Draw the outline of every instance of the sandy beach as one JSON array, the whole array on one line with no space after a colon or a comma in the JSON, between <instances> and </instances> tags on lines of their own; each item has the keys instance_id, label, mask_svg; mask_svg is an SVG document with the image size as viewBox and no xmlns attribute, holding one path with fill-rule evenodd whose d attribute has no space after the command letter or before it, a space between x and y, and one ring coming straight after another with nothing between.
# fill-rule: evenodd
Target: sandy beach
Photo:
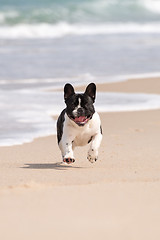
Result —
<instances>
[{"instance_id":1,"label":"sandy beach","mask_svg":"<svg viewBox=\"0 0 160 240\"><path fill-rule=\"evenodd\" d=\"M0 234L0 239L45 239L98 239L147 240L160 238L159 224L160 220L160 152L159 148L160 136L160 110L111 113L100 113L103 129L103 140L100 149L98 162L92 164L86 160L87 147L75 149L76 162L71 165L65 165L61 163L61 159L60 152L57 145L56 136L52 136L36 139L32 142L21 145L0 148L0 213L0 223L1 227ZM137 79L119 83L97 84L98 91L155 93L160 95L160 78ZM77 90L84 90L84 88L77 88Z\"/></svg>"}]
</instances>

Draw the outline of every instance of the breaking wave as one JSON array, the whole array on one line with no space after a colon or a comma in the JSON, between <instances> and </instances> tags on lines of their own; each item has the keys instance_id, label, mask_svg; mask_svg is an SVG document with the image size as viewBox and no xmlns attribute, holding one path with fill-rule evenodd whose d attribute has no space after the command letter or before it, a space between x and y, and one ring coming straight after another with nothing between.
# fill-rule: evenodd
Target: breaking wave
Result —
<instances>
[{"instance_id":1,"label":"breaking wave","mask_svg":"<svg viewBox=\"0 0 160 240\"><path fill-rule=\"evenodd\" d=\"M160 22L158 23L153 23L141 24L131 23L103 24L91 25L73 24L63 23L65 22L61 23L55 24L54 25L48 24L42 23L44 24L36 24L32 25L28 24L21 24L13 26L0 26L0 37L1 39L5 39L28 38L57 38L62 37L68 35L77 35L81 36L88 35L96 35L115 34L138 33L138 34L145 33L160 33Z\"/></svg>"}]
</instances>

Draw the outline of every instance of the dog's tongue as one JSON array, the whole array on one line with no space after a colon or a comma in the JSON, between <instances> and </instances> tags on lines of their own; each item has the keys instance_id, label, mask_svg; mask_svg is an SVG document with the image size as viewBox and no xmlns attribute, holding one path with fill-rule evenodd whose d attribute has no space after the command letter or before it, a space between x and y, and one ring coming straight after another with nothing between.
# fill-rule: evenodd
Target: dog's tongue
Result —
<instances>
[{"instance_id":1,"label":"dog's tongue","mask_svg":"<svg viewBox=\"0 0 160 240\"><path fill-rule=\"evenodd\" d=\"M85 116L81 116L77 118L75 118L76 123L77 122L83 122L87 119L86 118Z\"/></svg>"}]
</instances>

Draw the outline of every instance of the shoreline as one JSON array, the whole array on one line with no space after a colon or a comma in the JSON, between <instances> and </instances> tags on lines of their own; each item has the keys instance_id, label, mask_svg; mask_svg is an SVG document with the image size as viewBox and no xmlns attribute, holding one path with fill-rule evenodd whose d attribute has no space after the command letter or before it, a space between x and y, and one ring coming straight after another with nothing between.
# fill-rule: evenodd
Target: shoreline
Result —
<instances>
[{"instance_id":1,"label":"shoreline","mask_svg":"<svg viewBox=\"0 0 160 240\"><path fill-rule=\"evenodd\" d=\"M143 78L131 78L127 80L118 82L99 83L96 83L97 87L97 91L111 92L132 93L143 93L156 94L160 94L160 77L149 77L145 78L141 77ZM84 87L82 86L77 86L76 89L78 91L84 91Z\"/></svg>"},{"instance_id":2,"label":"shoreline","mask_svg":"<svg viewBox=\"0 0 160 240\"><path fill-rule=\"evenodd\" d=\"M104 92L125 93L133 93L156 94L160 95L160 77L154 74L155 76L151 77L149 73L147 78L143 77L144 74L142 74L142 77L131 78L123 81L100 83L96 83L97 88L97 92ZM4 145L0 146L0 149L3 148L9 147L22 146L25 144L31 143L37 140L37 139L46 138L52 136L56 136L56 132L55 134L49 135L45 135L33 138L34 139L18 144L8 145ZM99 114L115 113L130 113L155 111L159 111L159 109L144 109L142 110L134 110L106 112L104 112L98 111ZM83 86L75 86L75 90L83 92L84 91L86 86L82 85ZM58 89L54 89L51 91L63 91L63 88L59 88ZM58 115L53 115L52 118L56 121L58 117Z\"/></svg>"},{"instance_id":3,"label":"shoreline","mask_svg":"<svg viewBox=\"0 0 160 240\"><path fill-rule=\"evenodd\" d=\"M106 113L111 112L115 113L122 112L126 112L149 111L156 110L160 109L160 96L159 92L160 86L160 78L156 77L153 78L129 79L125 81L111 83L113 82L103 83L97 83L97 92L102 93L103 98L100 93L98 96L100 104L98 104L98 99L96 109L99 113ZM7 140L0 145L0 147L13 147L19 145L21 146L26 143L30 143L34 141L34 139L50 136L52 133L46 126L41 133L41 135L36 133L35 131L34 136L25 138L23 136L13 144L12 138ZM119 105L114 105L114 98L116 93L120 95L116 95L123 103ZM52 119L56 120L58 115L54 111L54 115L49 115L50 122L47 123L52 125ZM75 90L82 92L85 90L85 86L75 86ZM111 100L111 107L107 104L107 109L104 105L102 99L107 102ZM138 102L133 106L134 99ZM56 133L55 128L52 134L55 135ZM105 92L108 93L107 97L109 98L105 97ZM63 87L57 91L63 91ZM132 104L127 105L127 101ZM134 94L132 95L126 95L130 93ZM52 127L54 128L54 122ZM124 105L124 100L126 102ZM39 128L39 132L41 131ZM56 90L51 90L54 91Z\"/></svg>"}]
</instances>

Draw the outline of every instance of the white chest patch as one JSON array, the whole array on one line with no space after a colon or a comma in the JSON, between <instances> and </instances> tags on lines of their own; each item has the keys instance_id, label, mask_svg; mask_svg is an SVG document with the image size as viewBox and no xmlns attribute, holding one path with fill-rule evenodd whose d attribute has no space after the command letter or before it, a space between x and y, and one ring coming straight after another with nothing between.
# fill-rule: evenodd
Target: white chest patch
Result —
<instances>
[{"instance_id":1,"label":"white chest patch","mask_svg":"<svg viewBox=\"0 0 160 240\"><path fill-rule=\"evenodd\" d=\"M99 133L100 133L100 120L99 116L97 112L95 112L92 118L85 126L81 127L77 126L77 124L75 124L66 114L65 117L66 121L65 126L65 130L67 134L65 135L69 135L72 137L72 141L74 141L74 146L82 146L86 145L91 138L92 137Z\"/></svg>"}]
</instances>

